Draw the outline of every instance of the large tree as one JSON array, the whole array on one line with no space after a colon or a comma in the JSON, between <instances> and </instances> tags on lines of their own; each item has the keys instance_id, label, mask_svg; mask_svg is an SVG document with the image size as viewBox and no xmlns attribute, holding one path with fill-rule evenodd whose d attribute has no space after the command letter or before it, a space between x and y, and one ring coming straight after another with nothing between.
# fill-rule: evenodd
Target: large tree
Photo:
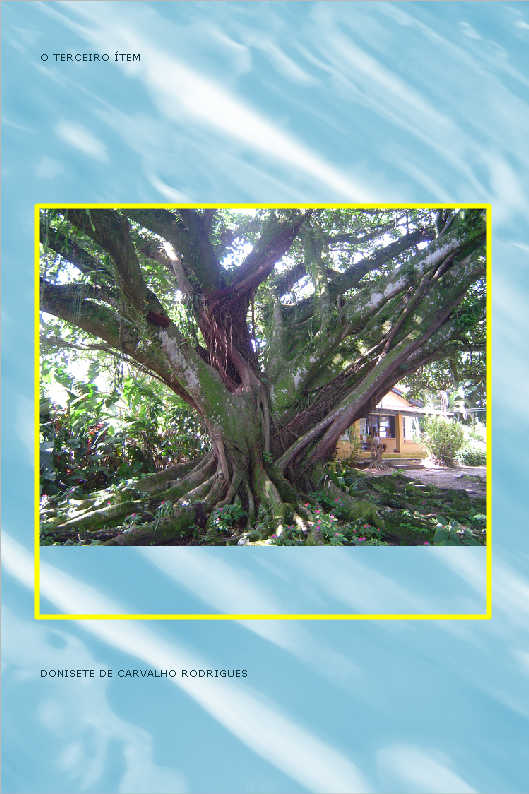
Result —
<instances>
[{"instance_id":1,"label":"large tree","mask_svg":"<svg viewBox=\"0 0 529 794\"><path fill-rule=\"evenodd\" d=\"M261 208L252 212L223 209L89 209L43 210L41 221L41 311L59 318L83 336L97 337L96 345L117 354L160 380L199 415L210 437L211 451L179 479L177 469L155 475L148 487L170 495L176 506L175 537L180 514L186 521L203 519L203 513L235 500L242 505L251 524L261 504L280 517L287 503L292 510L314 486L323 464L332 456L338 439L357 417L364 416L395 383L429 363L485 348L485 210L455 209ZM116 537L115 543L151 543L154 536L149 525ZM170 529L162 538L154 542L172 542Z\"/></svg>"}]
</instances>

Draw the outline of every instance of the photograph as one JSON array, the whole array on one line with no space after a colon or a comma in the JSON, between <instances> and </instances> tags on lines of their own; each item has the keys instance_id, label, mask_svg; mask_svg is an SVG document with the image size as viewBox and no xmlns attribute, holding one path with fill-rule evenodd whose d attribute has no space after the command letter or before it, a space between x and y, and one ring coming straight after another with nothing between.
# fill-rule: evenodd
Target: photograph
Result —
<instances>
[{"instance_id":1,"label":"photograph","mask_svg":"<svg viewBox=\"0 0 529 794\"><path fill-rule=\"evenodd\" d=\"M40 316L39 382L40 545L49 546L477 546L486 544L487 400L487 247L489 215L486 205L223 205L39 205L36 309Z\"/></svg>"}]
</instances>

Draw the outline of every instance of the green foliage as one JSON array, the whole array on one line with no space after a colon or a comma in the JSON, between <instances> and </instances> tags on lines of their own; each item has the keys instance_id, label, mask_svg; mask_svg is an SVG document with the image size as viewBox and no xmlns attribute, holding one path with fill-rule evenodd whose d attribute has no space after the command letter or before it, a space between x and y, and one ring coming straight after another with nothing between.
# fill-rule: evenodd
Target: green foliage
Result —
<instances>
[{"instance_id":1,"label":"green foliage","mask_svg":"<svg viewBox=\"0 0 529 794\"><path fill-rule=\"evenodd\" d=\"M168 521L174 517L174 506L172 502L167 500L163 500L157 507L155 512L154 525L155 531L164 523Z\"/></svg>"},{"instance_id":2,"label":"green foliage","mask_svg":"<svg viewBox=\"0 0 529 794\"><path fill-rule=\"evenodd\" d=\"M270 537L271 545L286 546L302 546L307 545L307 533L300 527L295 524L285 526L280 534L274 532Z\"/></svg>"},{"instance_id":3,"label":"green foliage","mask_svg":"<svg viewBox=\"0 0 529 794\"><path fill-rule=\"evenodd\" d=\"M316 543L332 545L382 545L382 527L365 521L361 517L351 521L340 522L335 513L326 513L316 509L313 515L311 535Z\"/></svg>"},{"instance_id":4,"label":"green foliage","mask_svg":"<svg viewBox=\"0 0 529 794\"><path fill-rule=\"evenodd\" d=\"M349 455L344 462L348 467L352 467L358 463L362 449L362 444L359 433L353 424L348 430L348 434L350 445L350 451Z\"/></svg>"},{"instance_id":5,"label":"green foliage","mask_svg":"<svg viewBox=\"0 0 529 794\"><path fill-rule=\"evenodd\" d=\"M481 545L480 539L468 528L463 526L456 521L447 521L445 522L439 521L434 536L434 545L438 546L455 545ZM485 529L483 529L481 534L485 534Z\"/></svg>"},{"instance_id":6,"label":"green foliage","mask_svg":"<svg viewBox=\"0 0 529 794\"><path fill-rule=\"evenodd\" d=\"M463 450L460 455L460 459L463 464L469 466L482 466L486 465L487 459L486 452L481 449L473 448L472 447Z\"/></svg>"},{"instance_id":7,"label":"green foliage","mask_svg":"<svg viewBox=\"0 0 529 794\"><path fill-rule=\"evenodd\" d=\"M466 347L471 343L475 344L477 350L456 350L447 358L427 364L416 372L403 378L402 383L407 389L407 396L420 400L426 404L437 404L440 391L447 391L449 398L449 407L485 408L486 404L486 355L484 350L485 340L485 327L484 320L480 319L471 330L465 331Z\"/></svg>"},{"instance_id":8,"label":"green foliage","mask_svg":"<svg viewBox=\"0 0 529 794\"><path fill-rule=\"evenodd\" d=\"M350 545L362 537L361 545L437 545L437 539L448 543L451 539L454 545L477 543L483 545L486 539L485 499L481 498L471 498L465 490L443 489L421 483L407 477L398 471L386 476L374 477L354 469L349 469L340 462L333 462L324 469L333 483L338 478L345 497L340 499L324 488L311 494L313 505L306 504L313 511L319 508L318 521L326 543L334 545ZM352 517L346 497L353 497L353 507L361 506L367 508L362 515ZM435 539L439 525L452 527L450 539L440 535ZM361 530L360 534L351 534L351 528ZM334 516L338 521L330 521L329 515ZM334 527L332 535L327 531Z\"/></svg>"},{"instance_id":9,"label":"green foliage","mask_svg":"<svg viewBox=\"0 0 529 794\"><path fill-rule=\"evenodd\" d=\"M333 513L328 513L316 507L311 513L311 519L308 523L311 528L309 535L309 540L316 545L322 545L331 542L332 539L338 536L338 517Z\"/></svg>"},{"instance_id":10,"label":"green foliage","mask_svg":"<svg viewBox=\"0 0 529 794\"><path fill-rule=\"evenodd\" d=\"M255 526L255 532L259 535L254 539L267 538L273 533L277 526L278 520L274 514L270 506L265 504L260 504L257 512L257 516Z\"/></svg>"},{"instance_id":11,"label":"green foliage","mask_svg":"<svg viewBox=\"0 0 529 794\"><path fill-rule=\"evenodd\" d=\"M120 390L102 391L93 383L85 383L67 375L59 368L55 372L54 383L61 381L66 395L65 405L56 404L46 397L42 398L40 415L41 449L40 472L42 493L49 495L84 493L118 483L132 477L162 469L169 465L196 457L207 445L203 429L196 417L182 401L159 384L144 376L127 376L122 378ZM53 385L50 379L44 379L43 387L46 391ZM93 378L96 362L92 362L87 375Z\"/></svg>"},{"instance_id":12,"label":"green foliage","mask_svg":"<svg viewBox=\"0 0 529 794\"><path fill-rule=\"evenodd\" d=\"M281 546L318 545L344 546L359 545L388 545L382 538L382 527L367 523L360 519L353 521L341 521L334 512L330 513L315 507L309 509L309 519L305 528L297 524L286 525L281 531L274 532L270 537L272 544Z\"/></svg>"},{"instance_id":13,"label":"green foliage","mask_svg":"<svg viewBox=\"0 0 529 794\"><path fill-rule=\"evenodd\" d=\"M226 527L231 528L241 524L241 523L247 516L246 512L239 503L232 503L224 506L215 511L219 519L220 524Z\"/></svg>"},{"instance_id":14,"label":"green foliage","mask_svg":"<svg viewBox=\"0 0 529 794\"><path fill-rule=\"evenodd\" d=\"M476 442L484 445L486 444L487 436L486 425L482 422L478 420L475 420L468 426L465 429L468 441L471 442Z\"/></svg>"},{"instance_id":15,"label":"green foliage","mask_svg":"<svg viewBox=\"0 0 529 794\"><path fill-rule=\"evenodd\" d=\"M205 542L210 545L215 544L224 543L233 536L234 532L238 529L242 529L246 520L247 514L240 504L236 503L232 503L213 510L208 519L207 524L207 530L205 538Z\"/></svg>"},{"instance_id":16,"label":"green foliage","mask_svg":"<svg viewBox=\"0 0 529 794\"><path fill-rule=\"evenodd\" d=\"M464 446L460 452L458 458L461 463L468 466L481 466L486 465L487 460L486 453L486 426L477 420L470 425L465 427L465 442Z\"/></svg>"},{"instance_id":17,"label":"green foliage","mask_svg":"<svg viewBox=\"0 0 529 794\"><path fill-rule=\"evenodd\" d=\"M132 513L127 516L123 522L123 525L128 528L131 529L141 524L142 522L142 515L138 513Z\"/></svg>"},{"instance_id":18,"label":"green foliage","mask_svg":"<svg viewBox=\"0 0 529 794\"><path fill-rule=\"evenodd\" d=\"M455 465L456 456L464 442L464 431L462 426L457 422L442 416L433 416L427 418L424 424L424 443L430 453L436 461L448 466Z\"/></svg>"},{"instance_id":19,"label":"green foliage","mask_svg":"<svg viewBox=\"0 0 529 794\"><path fill-rule=\"evenodd\" d=\"M360 470L354 469L348 461L344 460L334 460L326 464L324 471L324 479L327 478L340 488L348 490L352 485L357 484L362 480L364 476Z\"/></svg>"},{"instance_id":20,"label":"green foliage","mask_svg":"<svg viewBox=\"0 0 529 794\"><path fill-rule=\"evenodd\" d=\"M344 502L340 498L333 495L329 490L323 489L311 493L311 499L317 504L331 512L339 518L346 519L349 517L349 512Z\"/></svg>"}]
</instances>

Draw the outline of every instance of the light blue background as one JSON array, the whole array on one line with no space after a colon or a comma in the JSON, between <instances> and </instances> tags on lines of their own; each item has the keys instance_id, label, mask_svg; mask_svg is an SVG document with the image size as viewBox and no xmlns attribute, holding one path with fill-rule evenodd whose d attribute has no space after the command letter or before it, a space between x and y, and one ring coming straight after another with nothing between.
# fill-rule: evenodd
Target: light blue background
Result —
<instances>
[{"instance_id":1,"label":"light blue background","mask_svg":"<svg viewBox=\"0 0 529 794\"><path fill-rule=\"evenodd\" d=\"M4 791L9 792L340 792L520 792L528 790L529 581L524 497L527 472L527 311L529 83L529 9L522 3L178 3L107 2L3 3L3 465ZM493 617L491 621L383 622L36 622L32 619L33 337L33 203L38 202L185 202L305 201L487 201L493 205ZM155 611L484 611L483 550L431 549L179 549L47 549L43 550L43 611ZM246 667L247 680L43 682L40 667ZM141 64L54 63L53 52L110 52L141 52Z\"/></svg>"}]
</instances>

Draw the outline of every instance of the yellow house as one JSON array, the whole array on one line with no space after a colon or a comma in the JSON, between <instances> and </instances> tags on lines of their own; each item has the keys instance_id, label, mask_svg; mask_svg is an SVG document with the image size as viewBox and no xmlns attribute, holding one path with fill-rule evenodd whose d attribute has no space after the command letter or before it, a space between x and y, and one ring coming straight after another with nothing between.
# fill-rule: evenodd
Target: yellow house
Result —
<instances>
[{"instance_id":1,"label":"yellow house","mask_svg":"<svg viewBox=\"0 0 529 794\"><path fill-rule=\"evenodd\" d=\"M386 458L424 458L428 454L426 448L417 440L419 436L419 417L427 412L417 401L407 400L399 390L394 388L384 396L369 415L359 419L342 435L337 444L336 455L339 459L346 459L356 450L357 457L371 457L371 439L378 437L382 443L383 451L382 456ZM355 444L351 441L356 438Z\"/></svg>"}]
</instances>

